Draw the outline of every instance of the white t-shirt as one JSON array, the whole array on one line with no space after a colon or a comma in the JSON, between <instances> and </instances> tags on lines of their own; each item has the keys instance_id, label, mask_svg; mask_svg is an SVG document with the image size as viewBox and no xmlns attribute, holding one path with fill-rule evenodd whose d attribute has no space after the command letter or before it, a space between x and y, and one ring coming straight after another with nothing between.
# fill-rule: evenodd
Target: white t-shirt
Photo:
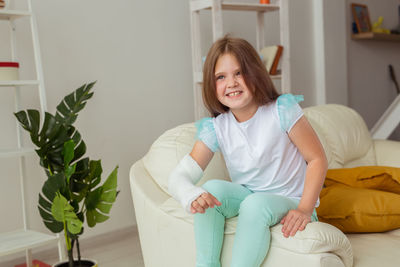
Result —
<instances>
[{"instance_id":1,"label":"white t-shirt","mask_svg":"<svg viewBox=\"0 0 400 267\"><path fill-rule=\"evenodd\" d=\"M277 100L258 108L253 117L246 121L241 123L237 121L232 112L223 113L214 118L206 118L196 123L198 130L198 138L202 141L214 152L219 149L223 154L232 182L240 184L254 192L268 192L289 197L295 199L300 199L303 191L307 164L302 155L288 137L288 133L297 121L303 116L303 112L298 102L302 100L302 96L294 96L290 94L280 95Z\"/></svg>"}]
</instances>

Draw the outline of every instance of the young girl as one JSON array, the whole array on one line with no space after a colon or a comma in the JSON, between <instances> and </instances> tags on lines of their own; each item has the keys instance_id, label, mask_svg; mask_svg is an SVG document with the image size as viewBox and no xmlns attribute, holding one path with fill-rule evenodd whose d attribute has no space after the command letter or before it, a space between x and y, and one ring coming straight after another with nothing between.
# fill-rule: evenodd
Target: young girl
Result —
<instances>
[{"instance_id":1,"label":"young girl","mask_svg":"<svg viewBox=\"0 0 400 267\"><path fill-rule=\"evenodd\" d=\"M283 226L282 233L285 237L294 236L298 230L304 230L308 223L318 220L314 209L319 203L319 194L323 184L327 167L327 161L321 143L305 117L298 103L303 97L289 94L279 95L276 91L263 63L255 49L245 40L226 36L213 44L207 56L204 67L204 77L203 99L207 108L214 117L203 119L197 122L197 140L190 154L185 156L171 174L169 178L169 190L173 197L179 201L187 211L195 214L196 266L220 267L220 255L223 241L225 219L238 216L238 220L233 248L231 266L238 267L260 266L268 252L270 241L270 227L280 222ZM232 182L221 180L210 180L201 187L194 186L200 179L205 169L217 150L222 151Z\"/></svg>"}]
</instances>

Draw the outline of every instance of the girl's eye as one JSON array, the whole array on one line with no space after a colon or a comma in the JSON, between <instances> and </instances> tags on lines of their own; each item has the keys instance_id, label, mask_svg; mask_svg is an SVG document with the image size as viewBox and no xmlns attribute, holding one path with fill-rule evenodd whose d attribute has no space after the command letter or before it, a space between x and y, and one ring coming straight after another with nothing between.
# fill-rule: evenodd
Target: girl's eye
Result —
<instances>
[{"instance_id":1,"label":"girl's eye","mask_svg":"<svg viewBox=\"0 0 400 267\"><path fill-rule=\"evenodd\" d=\"M218 75L216 79L219 80L221 80L225 77L223 75L219 75L219 77Z\"/></svg>"},{"instance_id":2,"label":"girl's eye","mask_svg":"<svg viewBox=\"0 0 400 267\"><path fill-rule=\"evenodd\" d=\"M241 72L239 70L236 74L236 76L240 76L241 74Z\"/></svg>"}]
</instances>

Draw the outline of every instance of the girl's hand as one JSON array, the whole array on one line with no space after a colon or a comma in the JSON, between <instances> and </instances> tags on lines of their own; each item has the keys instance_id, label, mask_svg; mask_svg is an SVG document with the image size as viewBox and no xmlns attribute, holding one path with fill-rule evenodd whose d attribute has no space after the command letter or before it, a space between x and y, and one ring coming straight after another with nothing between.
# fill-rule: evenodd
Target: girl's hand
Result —
<instances>
[{"instance_id":1,"label":"girl's hand","mask_svg":"<svg viewBox=\"0 0 400 267\"><path fill-rule=\"evenodd\" d=\"M220 206L221 204L212 194L208 193L204 193L197 198L197 199L192 202L191 207L191 212L194 214L198 212L200 213L204 213L206 209L211 207L212 209L214 206L215 205Z\"/></svg>"},{"instance_id":2,"label":"girl's hand","mask_svg":"<svg viewBox=\"0 0 400 267\"><path fill-rule=\"evenodd\" d=\"M303 231L308 223L311 222L311 214L309 214L300 210L296 209L297 210L290 210L283 218L280 223L283 224L282 230L283 234L286 238L290 236L294 236L298 230Z\"/></svg>"}]
</instances>

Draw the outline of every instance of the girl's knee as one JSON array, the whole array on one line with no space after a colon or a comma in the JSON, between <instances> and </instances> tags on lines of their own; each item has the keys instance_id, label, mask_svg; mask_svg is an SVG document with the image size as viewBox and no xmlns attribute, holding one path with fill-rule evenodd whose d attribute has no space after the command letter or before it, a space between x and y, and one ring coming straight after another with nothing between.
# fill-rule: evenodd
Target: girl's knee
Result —
<instances>
[{"instance_id":1,"label":"girl's knee","mask_svg":"<svg viewBox=\"0 0 400 267\"><path fill-rule=\"evenodd\" d=\"M227 185L230 182L223 180L216 179L212 180L209 180L205 183L202 186L203 189L210 193L218 199L218 198L223 196L225 191L226 191Z\"/></svg>"},{"instance_id":2,"label":"girl's knee","mask_svg":"<svg viewBox=\"0 0 400 267\"><path fill-rule=\"evenodd\" d=\"M240 207L240 213L244 213L245 212L247 213L260 214L262 209L264 209L266 205L265 201L266 201L265 197L260 194L254 193L245 198L241 204Z\"/></svg>"},{"instance_id":3,"label":"girl's knee","mask_svg":"<svg viewBox=\"0 0 400 267\"><path fill-rule=\"evenodd\" d=\"M239 214L240 214L249 218L260 218L260 220L264 221L266 225L272 225L278 222L287 212L291 208L287 206L287 205L282 197L270 194L254 193L245 198L241 204Z\"/></svg>"}]
</instances>

